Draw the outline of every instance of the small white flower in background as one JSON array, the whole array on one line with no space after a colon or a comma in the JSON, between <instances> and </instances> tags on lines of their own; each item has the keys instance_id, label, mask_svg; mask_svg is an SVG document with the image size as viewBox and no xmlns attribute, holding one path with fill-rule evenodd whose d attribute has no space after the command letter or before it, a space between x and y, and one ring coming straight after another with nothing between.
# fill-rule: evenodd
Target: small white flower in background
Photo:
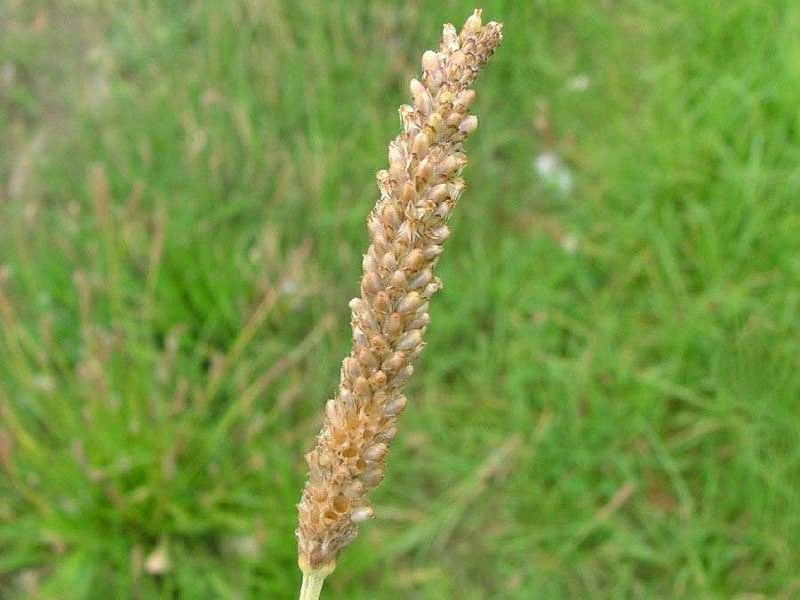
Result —
<instances>
[{"instance_id":1,"label":"small white flower in background","mask_svg":"<svg viewBox=\"0 0 800 600\"><path fill-rule=\"evenodd\" d=\"M299 281L291 277L286 277L281 281L279 289L281 295L285 297L291 310L298 311L304 307L305 301L304 294Z\"/></svg>"},{"instance_id":2,"label":"small white flower in background","mask_svg":"<svg viewBox=\"0 0 800 600\"><path fill-rule=\"evenodd\" d=\"M579 241L577 236L571 233L563 236L560 241L561 245L565 252L569 255L574 255L578 251L579 247Z\"/></svg>"},{"instance_id":3,"label":"small white flower in background","mask_svg":"<svg viewBox=\"0 0 800 600\"><path fill-rule=\"evenodd\" d=\"M559 167L560 161L559 157L554 152L546 152L539 155L536 159L536 167L539 174L543 179L551 179Z\"/></svg>"},{"instance_id":4,"label":"small white flower in background","mask_svg":"<svg viewBox=\"0 0 800 600\"><path fill-rule=\"evenodd\" d=\"M545 184L554 188L563 196L567 196L571 193L573 186L573 176L571 170L566 166L558 155L552 151L546 151L535 158L535 167L538 174Z\"/></svg>"},{"instance_id":5,"label":"small white flower in background","mask_svg":"<svg viewBox=\"0 0 800 600\"><path fill-rule=\"evenodd\" d=\"M144 568L147 573L151 575L162 575L168 572L171 567L169 555L164 541L161 541L147 557L144 563Z\"/></svg>"},{"instance_id":6,"label":"small white flower in background","mask_svg":"<svg viewBox=\"0 0 800 600\"><path fill-rule=\"evenodd\" d=\"M568 81L567 85L567 89L573 92L583 92L587 90L590 86L591 82L589 76L585 74L579 74Z\"/></svg>"},{"instance_id":7,"label":"small white flower in background","mask_svg":"<svg viewBox=\"0 0 800 600\"><path fill-rule=\"evenodd\" d=\"M283 295L293 296L298 293L299 288L298 284L294 279L290 278L285 278L281 283L280 290Z\"/></svg>"},{"instance_id":8,"label":"small white flower in background","mask_svg":"<svg viewBox=\"0 0 800 600\"><path fill-rule=\"evenodd\" d=\"M232 537L223 539L222 544L223 550L228 554L254 558L258 557L262 547L257 535L245 535L243 536Z\"/></svg>"}]
</instances>

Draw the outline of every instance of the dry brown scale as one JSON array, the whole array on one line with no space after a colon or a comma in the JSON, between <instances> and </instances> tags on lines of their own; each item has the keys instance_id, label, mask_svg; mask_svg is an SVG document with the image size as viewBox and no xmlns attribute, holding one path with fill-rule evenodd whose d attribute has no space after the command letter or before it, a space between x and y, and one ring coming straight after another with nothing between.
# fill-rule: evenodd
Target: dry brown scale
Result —
<instances>
[{"instance_id":1,"label":"dry brown scale","mask_svg":"<svg viewBox=\"0 0 800 600\"><path fill-rule=\"evenodd\" d=\"M299 526L297 530L300 564L304 571L332 571L339 552L357 536L358 525L374 515L365 495L382 480L388 445L396 434L397 417L408 403L401 390L414 372L413 364L424 347L423 337L429 321L429 301L442 285L432 273L450 231L446 222L465 186L458 174L467 162L461 144L477 126L477 118L468 114L476 94L468 88L501 41L501 25L494 22L482 25L480 11L476 10L458 34L452 25L445 25L438 52L428 51L422 56L423 79L410 81L413 105L399 108L403 131L389 146L389 168L376 173L380 196L367 221L371 244L363 259L361 294L350 302L353 335L352 352L342 362L338 393L326 403L324 424L314 449L306 455L310 475L299 504Z\"/></svg>"}]
</instances>

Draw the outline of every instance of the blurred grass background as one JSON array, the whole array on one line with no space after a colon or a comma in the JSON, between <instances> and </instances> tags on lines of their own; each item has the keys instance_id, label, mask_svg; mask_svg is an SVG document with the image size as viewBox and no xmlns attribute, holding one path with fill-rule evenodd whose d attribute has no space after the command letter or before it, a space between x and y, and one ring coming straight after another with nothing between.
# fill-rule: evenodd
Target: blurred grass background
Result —
<instances>
[{"instance_id":1,"label":"blurred grass background","mask_svg":"<svg viewBox=\"0 0 800 600\"><path fill-rule=\"evenodd\" d=\"M800 209L800 4L790 0L484 1L485 16L505 22L506 42L478 83L480 128L469 144L468 184L439 273L446 285L434 304L428 341L384 483L375 496L376 513L326 585L328 598L772 598L788 600L800 596ZM374 172L385 165L386 144L398 131L397 111L423 50L435 46L443 21L462 22L474 6L463 1L355 2L344 1L2 0L0 18L0 598L292 598L299 585L293 534L304 463L349 342L347 301L356 292L366 215L376 196Z\"/></svg>"}]
</instances>

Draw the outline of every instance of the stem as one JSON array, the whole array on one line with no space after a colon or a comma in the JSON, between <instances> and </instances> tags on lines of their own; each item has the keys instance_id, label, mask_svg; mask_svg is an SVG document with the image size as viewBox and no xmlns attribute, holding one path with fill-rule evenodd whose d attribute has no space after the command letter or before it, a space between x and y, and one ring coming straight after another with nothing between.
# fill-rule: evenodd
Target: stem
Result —
<instances>
[{"instance_id":1,"label":"stem","mask_svg":"<svg viewBox=\"0 0 800 600\"><path fill-rule=\"evenodd\" d=\"M310 567L302 557L299 562L303 574L302 583L299 600L318 600L320 596L325 578L335 569L335 563L327 564L317 568Z\"/></svg>"},{"instance_id":2,"label":"stem","mask_svg":"<svg viewBox=\"0 0 800 600\"><path fill-rule=\"evenodd\" d=\"M299 600L318 600L322 589L326 574L317 571L309 573L304 573L302 583Z\"/></svg>"}]
</instances>

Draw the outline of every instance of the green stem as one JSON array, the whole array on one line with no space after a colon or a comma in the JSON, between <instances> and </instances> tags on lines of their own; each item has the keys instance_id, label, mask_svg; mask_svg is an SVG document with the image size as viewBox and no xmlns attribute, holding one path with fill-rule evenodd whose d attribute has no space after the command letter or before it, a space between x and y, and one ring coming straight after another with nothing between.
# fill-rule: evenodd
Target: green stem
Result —
<instances>
[{"instance_id":1,"label":"green stem","mask_svg":"<svg viewBox=\"0 0 800 600\"><path fill-rule=\"evenodd\" d=\"M304 573L302 583L299 600L318 600L322 589L326 574L317 571L309 573Z\"/></svg>"},{"instance_id":2,"label":"green stem","mask_svg":"<svg viewBox=\"0 0 800 600\"><path fill-rule=\"evenodd\" d=\"M299 600L318 600L320 596L325 578L335 569L335 563L327 564L317 568L310 567L302 557L299 561L303 577Z\"/></svg>"}]
</instances>

